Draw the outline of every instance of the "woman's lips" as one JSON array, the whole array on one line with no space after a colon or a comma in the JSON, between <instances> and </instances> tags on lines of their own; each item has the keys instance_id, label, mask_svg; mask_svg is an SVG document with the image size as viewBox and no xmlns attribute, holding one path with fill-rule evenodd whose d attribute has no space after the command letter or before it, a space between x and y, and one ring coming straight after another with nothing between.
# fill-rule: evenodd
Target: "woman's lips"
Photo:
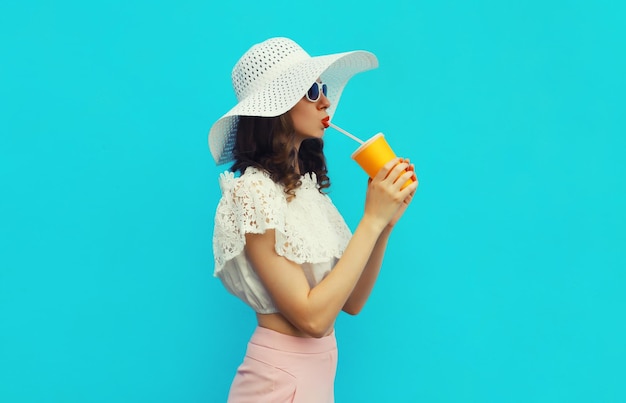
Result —
<instances>
[{"instance_id":1,"label":"woman's lips","mask_svg":"<svg viewBox=\"0 0 626 403\"><path fill-rule=\"evenodd\" d=\"M325 128L328 128L329 127L329 123L330 117L328 116L323 119L322 118L322 123Z\"/></svg>"}]
</instances>

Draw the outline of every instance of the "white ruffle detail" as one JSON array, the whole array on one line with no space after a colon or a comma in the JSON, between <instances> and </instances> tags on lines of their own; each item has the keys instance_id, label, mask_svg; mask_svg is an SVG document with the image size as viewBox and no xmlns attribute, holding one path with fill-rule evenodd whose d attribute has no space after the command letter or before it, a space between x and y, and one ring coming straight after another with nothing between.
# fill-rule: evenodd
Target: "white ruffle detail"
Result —
<instances>
[{"instance_id":1,"label":"white ruffle detail","mask_svg":"<svg viewBox=\"0 0 626 403\"><path fill-rule=\"evenodd\" d=\"M277 253L299 264L306 263L323 263L340 258L351 237L351 233L345 222L328 196L319 192L314 174L301 176L302 185L296 189L296 196L288 203L282 186L274 182L265 171L250 167L241 177L236 178L232 172L225 172L220 175L220 186L223 194L216 211L213 244L216 277L231 260L240 255L244 251L246 233L263 233L269 229L274 229L276 234L275 249Z\"/></svg>"}]
</instances>

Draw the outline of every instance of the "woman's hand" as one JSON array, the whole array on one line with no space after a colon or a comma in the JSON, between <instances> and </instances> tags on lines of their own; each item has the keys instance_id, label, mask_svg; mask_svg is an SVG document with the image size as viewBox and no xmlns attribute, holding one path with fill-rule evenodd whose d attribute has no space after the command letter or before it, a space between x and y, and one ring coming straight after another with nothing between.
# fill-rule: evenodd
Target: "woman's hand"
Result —
<instances>
[{"instance_id":1,"label":"woman's hand","mask_svg":"<svg viewBox=\"0 0 626 403\"><path fill-rule=\"evenodd\" d=\"M397 158L384 165L374 178L369 182L366 198L364 218L374 225L376 229L382 231L387 225L394 225L404 212L414 193L417 187L417 182L414 171L410 164L402 159ZM401 190L402 185L409 179L413 179L413 183Z\"/></svg>"},{"instance_id":2,"label":"woman's hand","mask_svg":"<svg viewBox=\"0 0 626 403\"><path fill-rule=\"evenodd\" d=\"M389 228L393 228L398 221L402 217L408 206L412 200L418 185L419 187L419 182L415 173L415 165L410 163L409 158L403 161L410 165L406 170L413 172L413 180L417 185L413 191L405 198L403 202L398 209L395 214L390 221L388 225Z\"/></svg>"}]
</instances>

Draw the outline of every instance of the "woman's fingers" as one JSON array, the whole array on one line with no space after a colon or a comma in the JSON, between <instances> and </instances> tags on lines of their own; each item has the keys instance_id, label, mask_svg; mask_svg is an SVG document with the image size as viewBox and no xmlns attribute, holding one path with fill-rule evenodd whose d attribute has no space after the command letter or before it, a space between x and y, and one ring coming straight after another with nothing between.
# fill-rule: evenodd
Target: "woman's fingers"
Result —
<instances>
[{"instance_id":1,"label":"woman's fingers","mask_svg":"<svg viewBox=\"0 0 626 403\"><path fill-rule=\"evenodd\" d=\"M401 193L404 198L410 196L412 197L414 193L415 193L419 183L417 182L419 181L415 180L413 182L403 189L402 189Z\"/></svg>"},{"instance_id":2,"label":"woman's fingers","mask_svg":"<svg viewBox=\"0 0 626 403\"><path fill-rule=\"evenodd\" d=\"M415 170L414 164L411 164L409 159L399 158L395 158L384 165L379 171L372 179L379 181L388 180L393 183L397 182L399 178L403 175L406 170L412 172L413 179L416 179L414 174Z\"/></svg>"},{"instance_id":3,"label":"woman's fingers","mask_svg":"<svg viewBox=\"0 0 626 403\"><path fill-rule=\"evenodd\" d=\"M390 173L395 166L400 162L400 158L395 158L384 165L374 177L373 180L382 181L387 178Z\"/></svg>"},{"instance_id":4,"label":"woman's fingers","mask_svg":"<svg viewBox=\"0 0 626 403\"><path fill-rule=\"evenodd\" d=\"M417 187L417 182L414 170L414 166L407 160L400 158L396 158L383 166L379 171L368 183L368 188L366 199L365 214L373 218L382 222L386 225L391 221L396 214L401 214L398 209L409 204ZM402 189L406 182L410 183Z\"/></svg>"},{"instance_id":5,"label":"woman's fingers","mask_svg":"<svg viewBox=\"0 0 626 403\"><path fill-rule=\"evenodd\" d=\"M409 159L395 158L384 165L368 184L374 181L384 184L386 183L392 186L393 189L397 190L401 189L404 184L411 180L417 183L417 177L416 177L414 164L411 164Z\"/></svg>"},{"instance_id":6,"label":"woman's fingers","mask_svg":"<svg viewBox=\"0 0 626 403\"><path fill-rule=\"evenodd\" d=\"M400 174L394 183L394 184L399 186L400 187L404 186L406 182L414 179L414 174L412 171L406 170Z\"/></svg>"}]
</instances>

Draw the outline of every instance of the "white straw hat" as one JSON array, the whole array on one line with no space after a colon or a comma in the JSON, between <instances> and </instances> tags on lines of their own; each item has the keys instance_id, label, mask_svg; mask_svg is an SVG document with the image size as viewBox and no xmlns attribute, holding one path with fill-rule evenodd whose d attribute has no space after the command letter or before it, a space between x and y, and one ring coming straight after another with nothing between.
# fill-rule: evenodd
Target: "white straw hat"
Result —
<instances>
[{"instance_id":1,"label":"white straw hat","mask_svg":"<svg viewBox=\"0 0 626 403\"><path fill-rule=\"evenodd\" d=\"M349 79L357 73L378 67L377 56L365 51L356 51L313 57L308 54L295 42L287 38L272 38L251 47L235 65L232 72L232 82L239 103L214 123L209 132L209 147L216 164L224 164L234 159L233 150L239 116L250 116L273 117L278 116L288 111L299 101L318 78L328 85L328 98L331 104L326 112L332 117L344 87Z\"/></svg>"}]
</instances>

